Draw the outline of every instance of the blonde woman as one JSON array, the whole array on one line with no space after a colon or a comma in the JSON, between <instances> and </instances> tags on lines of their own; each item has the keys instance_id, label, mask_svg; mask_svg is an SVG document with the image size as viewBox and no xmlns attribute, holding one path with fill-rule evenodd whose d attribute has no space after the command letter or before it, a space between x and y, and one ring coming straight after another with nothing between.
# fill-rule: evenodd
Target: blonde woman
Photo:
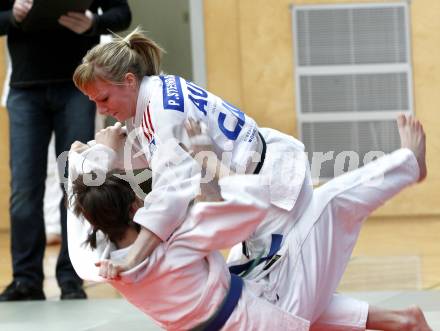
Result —
<instances>
[{"instance_id":1,"label":"blonde woman","mask_svg":"<svg viewBox=\"0 0 440 331\"><path fill-rule=\"evenodd\" d=\"M126 125L127 133L119 123L98 133L95 141L111 148L108 156L115 158L123 153L126 136L133 137L133 150L140 151L153 173L153 189L149 196L151 203L147 203L134 216L135 221L144 226L125 264L120 266L120 270L126 270L136 264L136 260L146 257L159 242L164 242L183 220L185 210L198 189L199 174L194 170L194 160L183 156L179 143L189 144L183 123L189 118L203 123L213 144L213 150L219 159L236 172L250 174L262 174L270 178L271 183L269 215L243 246L243 251L249 259L257 257L263 247L267 252L271 249L271 233L288 233L310 198L312 186L306 174L308 170L303 144L297 140L275 130L258 128L254 120L221 98L180 77L171 75L160 75L160 69L162 48L137 29L124 38L115 38L113 42L97 46L90 50L76 70L73 79L78 88L96 103L98 112L115 118ZM285 224L276 221L278 214L290 214L291 223Z\"/></svg>"}]
</instances>

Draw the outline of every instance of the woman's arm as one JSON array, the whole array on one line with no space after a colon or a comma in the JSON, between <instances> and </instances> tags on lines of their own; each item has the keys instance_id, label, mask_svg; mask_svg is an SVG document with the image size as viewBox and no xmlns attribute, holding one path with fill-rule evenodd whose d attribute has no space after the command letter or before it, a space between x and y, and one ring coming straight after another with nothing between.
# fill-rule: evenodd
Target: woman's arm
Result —
<instances>
[{"instance_id":1,"label":"woman's arm","mask_svg":"<svg viewBox=\"0 0 440 331\"><path fill-rule=\"evenodd\" d=\"M171 247L180 247L179 255L187 253L187 258L180 257L186 263L190 259L199 258L212 251L230 247L235 244L244 240L256 229L266 214L270 196L268 184L264 182L264 177L252 175L242 175L231 177L234 173L224 166L221 161L213 157L205 159L196 155L214 151L211 139L207 134L202 124L193 120L189 120L184 124L190 140L190 147L185 149L198 161L202 169L202 173L207 173L217 185L206 193L201 182L201 194L198 198L199 203L193 207L185 226L191 225L190 230L177 235L172 240Z\"/></svg>"},{"instance_id":2,"label":"woman's arm","mask_svg":"<svg viewBox=\"0 0 440 331\"><path fill-rule=\"evenodd\" d=\"M213 251L228 248L248 238L255 230L267 214L267 209L269 205L269 188L259 175L238 175L231 177L222 178L219 182L224 202L204 202L196 204L182 227L170 238L170 246L166 254L174 254L176 263L187 264L205 257Z\"/></svg>"}]
</instances>

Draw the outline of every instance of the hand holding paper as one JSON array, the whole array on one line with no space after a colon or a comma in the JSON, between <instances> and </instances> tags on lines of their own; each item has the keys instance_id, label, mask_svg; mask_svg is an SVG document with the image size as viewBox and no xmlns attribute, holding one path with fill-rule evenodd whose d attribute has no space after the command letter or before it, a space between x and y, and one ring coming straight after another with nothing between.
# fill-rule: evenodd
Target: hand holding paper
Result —
<instances>
[{"instance_id":1,"label":"hand holding paper","mask_svg":"<svg viewBox=\"0 0 440 331\"><path fill-rule=\"evenodd\" d=\"M83 33L92 27L94 16L89 10L93 0L15 0L13 12L14 17L24 31L28 32L43 31L66 28L74 32L79 34Z\"/></svg>"},{"instance_id":2,"label":"hand holding paper","mask_svg":"<svg viewBox=\"0 0 440 331\"><path fill-rule=\"evenodd\" d=\"M65 15L60 16L58 20L59 24L69 29L78 34L81 34L88 30L92 27L94 18L93 14L90 10L86 10L84 13L80 12L69 12Z\"/></svg>"}]
</instances>

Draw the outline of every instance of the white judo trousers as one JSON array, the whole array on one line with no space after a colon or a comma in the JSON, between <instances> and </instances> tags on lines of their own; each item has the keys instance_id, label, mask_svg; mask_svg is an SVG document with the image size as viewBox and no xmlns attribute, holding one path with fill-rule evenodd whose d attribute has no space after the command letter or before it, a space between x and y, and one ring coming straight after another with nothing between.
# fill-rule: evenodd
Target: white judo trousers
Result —
<instances>
[{"instance_id":1,"label":"white judo trousers","mask_svg":"<svg viewBox=\"0 0 440 331\"><path fill-rule=\"evenodd\" d=\"M343 296L334 294L348 263L364 220L376 209L403 189L417 181L419 177L419 166L413 153L408 149L400 149L362 167L334 179L314 190L312 198L305 211L283 241L282 257L268 274L261 278L257 276L252 277L259 286L255 291L284 310L310 321L312 325L310 330L365 330L368 313L368 303Z\"/></svg>"}]
</instances>

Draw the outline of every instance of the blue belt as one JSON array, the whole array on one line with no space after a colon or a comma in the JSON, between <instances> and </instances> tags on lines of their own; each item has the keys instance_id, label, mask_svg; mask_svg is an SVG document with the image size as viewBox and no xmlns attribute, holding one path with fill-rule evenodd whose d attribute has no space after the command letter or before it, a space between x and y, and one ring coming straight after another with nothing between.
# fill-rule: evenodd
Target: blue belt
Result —
<instances>
[{"instance_id":1,"label":"blue belt","mask_svg":"<svg viewBox=\"0 0 440 331\"><path fill-rule=\"evenodd\" d=\"M266 257L254 259L244 264L230 267L229 269L231 273L231 280L228 292L221 306L214 316L204 323L191 330L194 331L218 331L223 327L234 310L240 298L243 287L243 279L237 275L242 273L246 274L255 266L265 261L271 260L280 249L283 236L279 234L272 234L272 239L269 253Z\"/></svg>"},{"instance_id":2,"label":"blue belt","mask_svg":"<svg viewBox=\"0 0 440 331\"><path fill-rule=\"evenodd\" d=\"M250 272L253 268L263 262L271 260L279 250L281 246L283 236L280 234L272 234L272 238L270 250L266 257L258 257L249 261L245 264L237 265L229 267L230 272L233 274L244 276Z\"/></svg>"},{"instance_id":3,"label":"blue belt","mask_svg":"<svg viewBox=\"0 0 440 331\"><path fill-rule=\"evenodd\" d=\"M205 322L190 330L193 331L218 331L223 327L234 310L241 296L243 285L243 279L237 275L242 273L246 274L255 266L265 261L271 260L279 250L281 246L283 236L279 234L272 234L272 240L269 252L267 256L254 259L244 264L230 267L231 278L229 290L224 300L215 314Z\"/></svg>"},{"instance_id":4,"label":"blue belt","mask_svg":"<svg viewBox=\"0 0 440 331\"><path fill-rule=\"evenodd\" d=\"M242 292L243 286L243 282L242 278L234 274L231 274L231 278L230 285L228 292L223 302L217 312L209 320L194 328L190 331L219 331L224 325L227 321L234 310L240 298Z\"/></svg>"}]
</instances>

